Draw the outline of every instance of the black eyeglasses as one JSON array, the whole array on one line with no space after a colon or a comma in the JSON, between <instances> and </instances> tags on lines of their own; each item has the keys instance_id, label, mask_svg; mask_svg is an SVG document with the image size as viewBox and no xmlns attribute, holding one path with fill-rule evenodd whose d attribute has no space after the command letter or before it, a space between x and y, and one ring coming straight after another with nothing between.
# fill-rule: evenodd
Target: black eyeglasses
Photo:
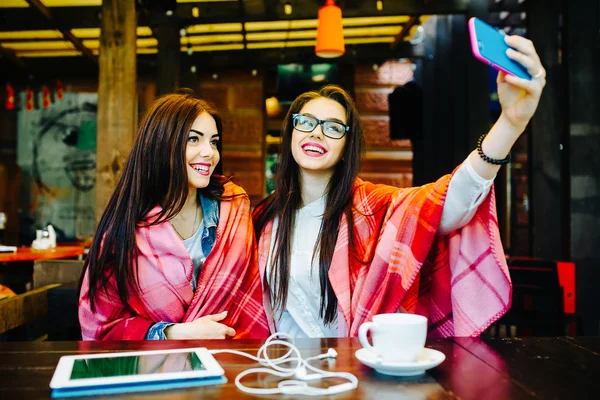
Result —
<instances>
[{"instance_id":1,"label":"black eyeglasses","mask_svg":"<svg viewBox=\"0 0 600 400\"><path fill-rule=\"evenodd\" d=\"M294 128L302 132L313 132L317 126L321 124L323 134L328 137L334 139L342 139L346 133L350 128L350 127L340 122L328 120L320 120L313 116L302 114L292 114L292 119Z\"/></svg>"}]
</instances>

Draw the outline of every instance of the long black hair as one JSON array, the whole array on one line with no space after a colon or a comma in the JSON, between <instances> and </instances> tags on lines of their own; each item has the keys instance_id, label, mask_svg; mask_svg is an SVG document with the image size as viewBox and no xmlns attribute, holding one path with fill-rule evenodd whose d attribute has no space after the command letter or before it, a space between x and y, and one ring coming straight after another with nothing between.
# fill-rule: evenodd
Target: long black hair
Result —
<instances>
[{"instance_id":1,"label":"long black hair","mask_svg":"<svg viewBox=\"0 0 600 400\"><path fill-rule=\"evenodd\" d=\"M319 274L321 290L320 315L328 325L335 321L337 312L337 299L328 278L328 274L339 231L339 226L342 216L346 217L349 229L349 238L352 249L354 245L352 206L352 192L354 183L357 177L364 154L364 137L362 127L354 101L344 89L335 85L327 85L317 91L306 92L295 99L291 105L283 123L281 152L276 177L276 189L274 193L257 206L258 212L255 218L255 229L258 241L265 225L276 217L280 218L275 238L269 280L265 279L265 284L269 283L274 309L281 310L285 308L289 286L291 247L295 215L302 203L300 169L292 154L291 141L294 128L291 119L292 114L297 113L311 100L325 98L335 101L345 108L347 124L350 128L348 132L342 158L335 167L326 190L326 206L313 255L319 254Z\"/></svg>"},{"instance_id":2,"label":"long black hair","mask_svg":"<svg viewBox=\"0 0 600 400\"><path fill-rule=\"evenodd\" d=\"M171 219L180 212L186 201L189 191L185 153L190 129L199 115L206 112L214 118L219 135L222 136L222 121L215 109L211 104L194 96L192 92L184 90L178 93L165 95L156 99L148 109L139 125L137 136L115 189L102 215L85 262L80 286L87 269L89 276L89 293L91 310L95 310L94 301L97 291L101 288L105 290L110 279L114 274L120 299L126 305L132 271L136 271L138 251L135 238L135 231L138 226L148 226L158 224ZM223 186L227 179L222 176L222 166L220 160L207 187L199 190L205 196L219 199L223 191ZM161 205L162 211L150 221L143 220L149 211L157 205ZM217 151L222 152L222 141L217 141Z\"/></svg>"}]
</instances>

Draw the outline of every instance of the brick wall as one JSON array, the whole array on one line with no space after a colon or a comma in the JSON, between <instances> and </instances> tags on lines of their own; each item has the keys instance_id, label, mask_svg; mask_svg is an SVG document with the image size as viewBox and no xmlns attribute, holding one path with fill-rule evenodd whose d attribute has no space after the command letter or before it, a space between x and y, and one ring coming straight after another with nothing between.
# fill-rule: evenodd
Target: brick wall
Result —
<instances>
[{"instance_id":1,"label":"brick wall","mask_svg":"<svg viewBox=\"0 0 600 400\"><path fill-rule=\"evenodd\" d=\"M223 152L222 156L224 173L234 177L234 181L242 186L249 194L253 205L264 198L265 190L264 145L265 137L263 79L262 73L252 76L250 71L240 70L220 71L216 79L210 74L201 74L199 81L199 95L213 103L217 108L223 119Z\"/></svg>"},{"instance_id":2,"label":"brick wall","mask_svg":"<svg viewBox=\"0 0 600 400\"><path fill-rule=\"evenodd\" d=\"M388 100L387 96L398 86L402 85L412 79L413 75L412 65L391 59L375 69L372 64L364 65L357 65L355 71L354 94L358 109L362 119L367 145L367 154L366 161L361 171L360 177L372 182L389 184L400 187L412 186L412 157L411 144L409 140L391 140L389 128Z\"/></svg>"}]
</instances>

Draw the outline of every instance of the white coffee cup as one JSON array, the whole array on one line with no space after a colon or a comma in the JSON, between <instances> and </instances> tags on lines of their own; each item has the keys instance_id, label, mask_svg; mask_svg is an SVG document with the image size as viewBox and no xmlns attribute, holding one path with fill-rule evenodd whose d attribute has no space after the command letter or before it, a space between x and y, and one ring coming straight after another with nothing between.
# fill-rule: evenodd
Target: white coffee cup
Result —
<instances>
[{"instance_id":1,"label":"white coffee cup","mask_svg":"<svg viewBox=\"0 0 600 400\"><path fill-rule=\"evenodd\" d=\"M414 362L424 348L427 334L427 318L419 315L402 313L395 313L391 314L380 314L376 315L372 318L372 322L367 322L362 324L359 329L358 336L362 346L381 358L385 362ZM369 343L367 335L370 329L373 345Z\"/></svg>"}]
</instances>

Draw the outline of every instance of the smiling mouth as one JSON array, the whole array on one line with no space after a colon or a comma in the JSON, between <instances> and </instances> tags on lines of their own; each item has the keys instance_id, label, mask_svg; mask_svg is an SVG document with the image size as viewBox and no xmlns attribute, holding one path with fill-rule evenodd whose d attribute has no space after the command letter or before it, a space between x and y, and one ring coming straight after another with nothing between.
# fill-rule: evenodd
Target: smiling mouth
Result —
<instances>
[{"instance_id":1,"label":"smiling mouth","mask_svg":"<svg viewBox=\"0 0 600 400\"><path fill-rule=\"evenodd\" d=\"M320 147L311 145L305 145L303 146L302 147L302 151L303 149L304 153L310 156L315 157L321 156L327 153L328 152L324 149Z\"/></svg>"},{"instance_id":2,"label":"smiling mouth","mask_svg":"<svg viewBox=\"0 0 600 400\"><path fill-rule=\"evenodd\" d=\"M210 166L208 165L190 165L192 168L200 174L205 176L209 175L210 170Z\"/></svg>"}]
</instances>

